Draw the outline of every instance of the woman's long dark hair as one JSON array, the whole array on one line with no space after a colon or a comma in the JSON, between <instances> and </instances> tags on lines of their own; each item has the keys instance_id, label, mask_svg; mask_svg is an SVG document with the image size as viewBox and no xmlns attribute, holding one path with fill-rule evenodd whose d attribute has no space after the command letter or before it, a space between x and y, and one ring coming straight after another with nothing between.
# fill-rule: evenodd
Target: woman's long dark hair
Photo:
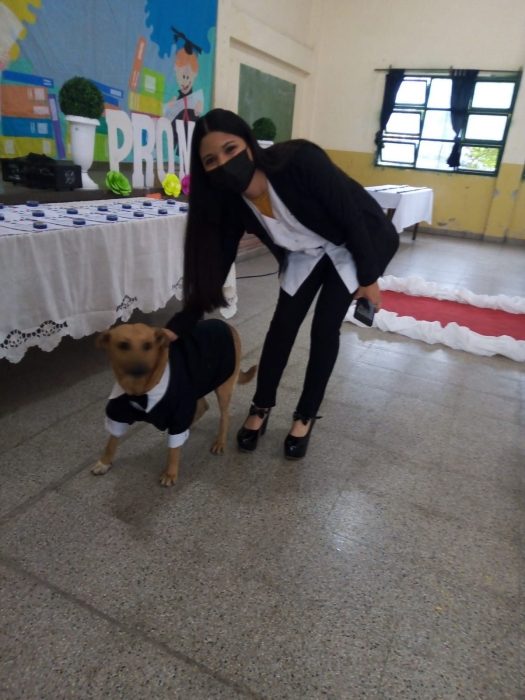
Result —
<instances>
[{"instance_id":1,"label":"woman's long dark hair","mask_svg":"<svg viewBox=\"0 0 525 700\"><path fill-rule=\"evenodd\" d=\"M196 122L191 145L190 167L191 179L189 201L189 209L186 232L184 262L184 302L186 306L203 312L227 305L221 288L227 271L223 269L223 258L222 243L228 232L228 227L239 223L232 220L234 212L238 210L236 203L240 195L220 192L212 188L202 164L199 151L203 137L208 133L218 131L235 135L243 139L252 152L256 167L269 174L278 170L285 165L299 144L304 142L299 140L280 143L264 150L260 147L248 124L234 112L218 108L210 111Z\"/></svg>"}]
</instances>

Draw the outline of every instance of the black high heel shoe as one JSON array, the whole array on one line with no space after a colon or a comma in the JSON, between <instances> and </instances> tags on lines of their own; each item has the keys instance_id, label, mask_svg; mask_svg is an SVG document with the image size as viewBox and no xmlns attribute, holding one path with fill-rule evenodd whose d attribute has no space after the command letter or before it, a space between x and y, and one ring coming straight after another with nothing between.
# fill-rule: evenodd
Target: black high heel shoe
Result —
<instances>
[{"instance_id":1,"label":"black high heel shoe","mask_svg":"<svg viewBox=\"0 0 525 700\"><path fill-rule=\"evenodd\" d=\"M317 416L310 418L304 416L296 411L293 415L293 420L295 421L300 420L305 425L310 424L306 435L299 437L288 434L285 439L284 444L284 454L286 459L293 460L302 459L306 454L313 427L317 419L321 418L321 416Z\"/></svg>"},{"instance_id":2,"label":"black high heel shoe","mask_svg":"<svg viewBox=\"0 0 525 700\"><path fill-rule=\"evenodd\" d=\"M249 416L253 416L255 415L264 420L257 430L245 428L244 426L240 428L237 434L237 442L239 450L246 452L251 452L256 449L259 437L265 434L270 413L271 408L260 408L252 404L249 410Z\"/></svg>"}]
</instances>

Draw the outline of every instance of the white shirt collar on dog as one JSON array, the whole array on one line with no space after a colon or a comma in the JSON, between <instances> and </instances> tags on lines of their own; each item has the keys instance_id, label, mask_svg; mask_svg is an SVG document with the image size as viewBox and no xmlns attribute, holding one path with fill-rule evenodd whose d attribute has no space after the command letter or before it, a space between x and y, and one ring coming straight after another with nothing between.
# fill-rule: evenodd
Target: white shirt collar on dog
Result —
<instances>
[{"instance_id":1,"label":"white shirt collar on dog","mask_svg":"<svg viewBox=\"0 0 525 700\"><path fill-rule=\"evenodd\" d=\"M157 385L152 388L147 394L148 398L148 403L145 412L150 412L161 399L162 399L166 392L170 381L170 366L168 362L160 380ZM114 399L126 393L120 384L117 381L114 385L109 397L109 400ZM137 409L144 410L140 406L134 404Z\"/></svg>"}]
</instances>

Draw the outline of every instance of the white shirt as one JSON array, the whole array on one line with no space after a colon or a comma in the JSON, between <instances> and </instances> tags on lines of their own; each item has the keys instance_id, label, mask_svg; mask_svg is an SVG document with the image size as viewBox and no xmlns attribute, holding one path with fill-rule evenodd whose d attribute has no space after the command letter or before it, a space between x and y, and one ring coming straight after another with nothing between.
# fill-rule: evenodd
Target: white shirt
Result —
<instances>
[{"instance_id":1,"label":"white shirt","mask_svg":"<svg viewBox=\"0 0 525 700\"><path fill-rule=\"evenodd\" d=\"M139 405L131 402L136 409L150 412L164 396L168 387L170 379L170 366L168 362L159 383L146 393L148 398L146 410ZM105 419L105 426L107 431L112 435L116 437L121 437L130 429L130 424L117 421L110 419L106 414ZM189 429L181 433L175 434L168 434L168 447L173 448L181 446L189 438ZM114 385L108 400L117 398L126 392L117 381Z\"/></svg>"},{"instance_id":2,"label":"white shirt","mask_svg":"<svg viewBox=\"0 0 525 700\"><path fill-rule=\"evenodd\" d=\"M349 250L343 245L337 245L323 238L300 223L281 200L268 181L269 195L273 213L275 218L263 215L247 197L243 197L245 201L252 210L266 230L273 241L279 246L289 251L287 267L280 277L280 287L292 297L304 281L310 274L315 266L325 254L329 256L343 282L352 295L359 286L357 279L355 263Z\"/></svg>"}]
</instances>

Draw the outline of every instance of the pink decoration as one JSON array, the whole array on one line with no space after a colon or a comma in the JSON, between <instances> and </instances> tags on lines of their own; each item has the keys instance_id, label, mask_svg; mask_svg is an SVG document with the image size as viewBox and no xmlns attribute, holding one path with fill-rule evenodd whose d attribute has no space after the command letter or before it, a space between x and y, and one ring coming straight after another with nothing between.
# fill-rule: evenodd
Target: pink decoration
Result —
<instances>
[{"instance_id":1,"label":"pink decoration","mask_svg":"<svg viewBox=\"0 0 525 700\"><path fill-rule=\"evenodd\" d=\"M181 182L182 192L184 195L188 195L190 191L190 175L186 175L182 178Z\"/></svg>"}]
</instances>

